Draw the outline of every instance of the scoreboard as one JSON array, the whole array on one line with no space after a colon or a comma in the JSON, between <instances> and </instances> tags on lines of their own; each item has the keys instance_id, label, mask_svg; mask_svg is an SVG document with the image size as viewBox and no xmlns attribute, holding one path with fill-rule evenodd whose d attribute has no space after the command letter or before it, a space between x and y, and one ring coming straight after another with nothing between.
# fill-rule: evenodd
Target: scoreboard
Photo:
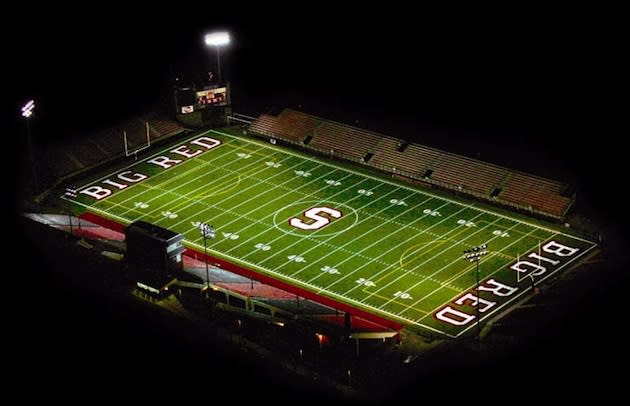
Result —
<instances>
[{"instance_id":1,"label":"scoreboard","mask_svg":"<svg viewBox=\"0 0 630 406\"><path fill-rule=\"evenodd\" d=\"M218 85L209 85L199 88L194 86L178 88L175 91L176 110L178 114L188 114L198 110L216 107L225 107L230 105L230 88L229 83Z\"/></svg>"},{"instance_id":2,"label":"scoreboard","mask_svg":"<svg viewBox=\"0 0 630 406\"><path fill-rule=\"evenodd\" d=\"M208 105L221 106L225 106L228 104L227 87L226 86L209 89L201 90L196 92L196 103L198 108L203 108Z\"/></svg>"}]
</instances>

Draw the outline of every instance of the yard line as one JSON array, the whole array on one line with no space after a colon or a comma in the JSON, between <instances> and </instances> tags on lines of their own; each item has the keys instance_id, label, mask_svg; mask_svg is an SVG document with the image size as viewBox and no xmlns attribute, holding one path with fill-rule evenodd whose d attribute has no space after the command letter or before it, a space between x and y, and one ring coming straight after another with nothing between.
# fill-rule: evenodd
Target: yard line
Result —
<instances>
[{"instance_id":1,"label":"yard line","mask_svg":"<svg viewBox=\"0 0 630 406\"><path fill-rule=\"evenodd\" d=\"M192 158L180 165L179 168L189 167L187 164L191 163L199 164L187 169L176 175L168 177L164 180L154 184L153 181L157 179L160 175L170 174L171 175L177 171L165 170L149 178L148 182L154 189L158 189L163 186L173 182L183 177L187 177L193 172L202 169L207 166L212 166L213 163L224 158L228 157L229 154L234 153L246 147L246 145L243 145L227 152L226 151L218 149L213 151L212 159L208 160L201 159L202 156ZM119 203L124 203L130 200L140 198L144 194L148 192L148 189L134 194ZM226 167L235 161L230 161L215 167L216 168ZM182 184L178 184L175 190L191 181L199 179L196 177ZM141 185L146 186L147 182L143 182L132 185L132 186ZM231 144L224 144L223 146L234 148ZM223 151L225 152L217 154L217 151ZM123 192L130 190L128 187ZM175 167L170 168L175 170Z\"/></svg>"},{"instance_id":2,"label":"yard line","mask_svg":"<svg viewBox=\"0 0 630 406\"><path fill-rule=\"evenodd\" d=\"M233 247L225 252L229 252L235 249L269 231L269 229L266 229L253 236ZM339 194L344 192L348 190L352 187L356 187L364 182L367 179L361 179L361 181L346 187L338 192L326 198L325 201L333 198ZM256 207L245 214L247 216L261 208L266 206L271 203L279 199L280 197L272 200L261 206ZM312 196L315 197L320 197L316 195L320 193L321 189L316 191L309 194L302 194L303 198ZM326 174L317 178L316 181L326 176L327 177L337 169L332 169L334 170ZM288 234L283 233L282 235L268 243L272 243L278 239L287 235ZM348 173L347 175L339 179L341 181L353 175ZM246 230L252 226L253 226L253 223L240 230L242 231ZM257 251L252 251L245 256L246 257ZM295 192L300 193L296 188L290 192ZM271 226L272 230L274 228L273 223ZM286 195L280 196L282 197L287 196Z\"/></svg>"},{"instance_id":3,"label":"yard line","mask_svg":"<svg viewBox=\"0 0 630 406\"><path fill-rule=\"evenodd\" d=\"M416 221L415 220L411 223L402 223L398 221L392 221L384 217L375 216L375 218L378 218L385 222L389 221L390 223L398 225L402 227L407 227L412 230L414 230L422 234L423 233L434 236L436 238L441 238L443 237L439 234L425 231L427 230L409 225ZM463 246L473 247L475 245L470 244L451 238L448 239L459 244ZM475 219L482 215L487 213L480 212L475 216L467 220L471 221ZM503 255L505 254L500 254ZM510 256L505 256L508 257Z\"/></svg>"},{"instance_id":4,"label":"yard line","mask_svg":"<svg viewBox=\"0 0 630 406\"><path fill-rule=\"evenodd\" d=\"M402 278L406 276L406 274L402 274L399 276L372 292L362 299L362 302L377 294L390 286ZM415 266L416 268L420 267L428 262L433 260L441 255L445 252L454 247L452 245L447 247L423 261ZM408 291L419 285L427 280L436 279L435 275L440 272L435 272L429 275L422 275L419 281L412 286L405 289ZM465 240L469 239L473 237L479 233L485 230L485 228L479 228L474 232L466 236ZM497 218L490 224L494 224L501 219ZM379 308L389 303L391 299L386 302L387 303L382 304Z\"/></svg>"},{"instance_id":5,"label":"yard line","mask_svg":"<svg viewBox=\"0 0 630 406\"><path fill-rule=\"evenodd\" d=\"M165 189L161 187L165 182L163 182L157 185L152 185L150 182L141 184L146 190L138 194L133 195L123 201L124 202L141 199L143 194L156 190L164 192L155 196L145 201L145 203L149 203L163 197L167 193L179 195L176 191L194 182L204 179L204 177L215 173L215 171L221 170L225 170L225 167L231 165L236 161L231 161L221 165L217 166L212 165L213 160L204 163L181 174L181 176L188 175L193 171L204 168L207 166L213 167L211 171L200 176L193 177L189 180L179 184L173 188ZM222 186L225 182L221 181L231 175L227 172L225 175L213 178L211 182L206 183L190 192L193 193L206 187L211 186ZM164 208L167 204L163 204L146 213L150 215ZM266 158L261 158L261 159L253 161L248 165L243 167L244 169L255 165ZM227 154L225 154L220 157L216 159L224 158ZM172 203L172 201L167 203L168 204ZM127 213L129 210L122 215Z\"/></svg>"},{"instance_id":6,"label":"yard line","mask_svg":"<svg viewBox=\"0 0 630 406\"><path fill-rule=\"evenodd\" d=\"M347 171L358 175L363 176L399 187L404 189L411 190L426 196L429 196L450 202L461 206L466 204L446 197L433 195L418 188L400 183L395 182L387 179L378 178L369 174L356 171L348 168L344 168L334 163L326 161L322 161L331 167L342 168ZM513 218L497 212L475 206L474 210L502 218L510 221L514 221L526 225L562 235L588 243L592 243L593 242L573 235L567 234L561 231L552 229L541 225L537 225L518 218ZM312 157L301 155L294 151L286 150L286 153L303 158L304 159L316 162L323 162ZM209 130L212 132L229 137L239 139L236 136L215 130ZM283 149L277 146L264 144L269 148L283 151ZM253 141L247 140L250 142L255 143Z\"/></svg>"},{"instance_id":7,"label":"yard line","mask_svg":"<svg viewBox=\"0 0 630 406\"><path fill-rule=\"evenodd\" d=\"M328 289L332 286L341 281L354 274L361 269L370 264L368 262L345 276L326 286L324 289ZM427 228L427 230L437 226L452 217L458 214L468 207L464 207L459 210ZM400 247L400 246L409 242L408 240L404 240L395 246L380 254L377 258L381 258L391 252ZM388 267L377 273L371 276L371 278L377 277L382 273L388 271L392 267L397 265L395 264L389 264ZM429 214L425 214L408 224L412 224L425 218ZM360 287L360 284L343 293L346 295L351 292L356 288ZM438 210L447 205L452 203L446 202L440 206L435 210ZM452 230L442 235L444 236L449 234ZM343 263L349 259L347 259L342 262ZM376 242L380 242L380 240Z\"/></svg>"},{"instance_id":8,"label":"yard line","mask_svg":"<svg viewBox=\"0 0 630 406\"><path fill-rule=\"evenodd\" d=\"M261 166L261 162L272 157L270 156L266 156L259 160L255 161L248 165L235 169L223 168L219 169L226 172L226 178L232 175L236 175L243 180L257 179L253 176L271 168L267 166ZM204 198L211 197L207 194L202 196L197 192L205 186L202 186L194 190L188 191L183 195L188 203L184 206L180 207L182 211L186 211L197 203L203 202ZM256 184L252 184L235 192L230 194L231 198L237 197L252 188L256 186ZM285 174L300 164L299 162L291 166L287 166L275 173L273 177ZM278 161L278 163L285 163L293 157L287 156L285 158ZM229 177L228 181L235 179ZM222 199L222 201L226 201L228 199ZM243 170L248 167L250 169Z\"/></svg>"},{"instance_id":9,"label":"yard line","mask_svg":"<svg viewBox=\"0 0 630 406\"><path fill-rule=\"evenodd\" d=\"M295 242L282 248L262 261L261 263L267 262L281 253L304 241L304 239L297 237ZM397 190L398 189L393 189L375 200L371 200L362 206L361 208L367 207L379 201ZM351 202L356 199L363 197L363 196L357 193L356 196L344 202L346 204ZM310 237L314 237L320 231L325 229L324 227L309 234ZM309 252L318 247L318 245L316 245L305 251L300 253L301 255ZM371 217L367 217L356 223L357 225L362 223ZM290 260L278 266L279 269L292 261ZM286 236L286 234L284 234L271 241L273 242ZM337 235L334 235L322 241L328 242ZM391 206L387 206L377 212L378 213L384 210L391 208ZM306 267L301 270L290 275L293 276L306 269ZM374 190L384 185L380 184L370 190ZM342 248L348 244L343 244L340 248ZM368 179L364 179L361 183ZM342 193L340 191L336 194ZM357 187L355 184L353 187Z\"/></svg>"},{"instance_id":10,"label":"yard line","mask_svg":"<svg viewBox=\"0 0 630 406\"><path fill-rule=\"evenodd\" d=\"M166 194L172 194L181 197L183 196L175 191L178 190L193 182L199 181L199 177L195 177L171 189L161 189L151 185L143 185L152 190L162 190L165 194L160 194L150 199L146 200L146 204L163 197ZM169 204L172 204L172 201L165 204L160 205L151 210L146 212L147 216L160 211ZM252 162L244 167L242 168L244 169L254 165L267 158L262 158ZM230 175L229 173L213 180L210 184L212 185ZM193 193L208 186L207 183L195 189L187 193ZM123 202L127 202L131 200L137 199L138 194L133 194L132 196L124 200ZM213 174L215 169L216 170L220 169L232 163L230 162L218 167L217 167L211 172L205 175ZM122 214L122 215L126 214L129 210ZM210 164L209 162L202 165Z\"/></svg>"},{"instance_id":11,"label":"yard line","mask_svg":"<svg viewBox=\"0 0 630 406\"><path fill-rule=\"evenodd\" d=\"M196 165L175 176L170 176L152 186L160 186L165 185L191 172L225 157L227 154L221 154L219 155L214 155L213 158L208 161L201 160L199 157L190 160L183 163L182 168L189 162L193 163L202 162L198 165ZM137 198L147 191L143 191L132 195L116 203L123 204ZM148 180L150 183L162 175L172 175L172 172L166 170L155 175L151 176ZM115 195L116 196L124 195L133 186L144 184L144 182L134 184L123 190ZM246 146L244 145L233 150L236 151ZM95 203L107 202L110 200L104 200ZM231 144L225 144L223 145L233 147ZM229 163L223 164L228 165Z\"/></svg>"},{"instance_id":12,"label":"yard line","mask_svg":"<svg viewBox=\"0 0 630 406\"><path fill-rule=\"evenodd\" d=\"M222 158L226 156L223 154L216 156L209 161L203 161L200 157L194 158L182 163L180 167L185 167L188 162L195 163L202 161L202 163L193 167L178 175L172 176L173 172L166 170L152 176L148 179L148 183L151 183L163 175L171 175L153 186L158 186L165 185L187 174L204 166L209 163ZM110 200L115 200L115 196L120 196L131 190L135 190L135 186L141 185L146 187L146 182L132 184L123 190L115 194L111 199L107 199L96 202L92 205L97 206L101 203L111 203ZM134 194L130 192L130 197L116 203L124 208L124 203L143 195L147 190ZM222 145L226 146L233 147L232 143L225 143ZM233 150L236 151L245 147L245 144ZM128 209L122 214L125 214L132 210ZM147 163L144 161L137 164L142 164Z\"/></svg>"},{"instance_id":13,"label":"yard line","mask_svg":"<svg viewBox=\"0 0 630 406\"><path fill-rule=\"evenodd\" d=\"M420 233L425 233L433 236L437 238L442 238L439 234L429 232L425 229L418 228L410 225L411 223L406 224L379 216L373 214L366 211L365 215L370 215L374 218L380 219L385 222L389 222L403 227L407 227ZM277 185L265 179L260 179L251 175L249 178L257 180L260 182L269 184L274 187L292 191L293 192L303 195L304 197L308 197L313 196L313 193L305 193L297 190L291 189L281 185ZM454 239L450 239L453 241L464 246L472 247L473 245ZM472 219L475 219L479 216L486 213L481 212L476 216ZM255 236L256 237L268 231L264 230ZM348 173L342 180L349 176L354 174ZM238 217L229 223L232 223L239 220ZM245 228L246 229L252 226L257 223L253 223ZM304 235L306 236L302 237L307 239L312 237ZM365 210L358 209L357 212L361 212ZM326 243L319 240L320 244L324 244ZM388 266L392 264L383 263ZM440 200L437 196L435 200ZM215 243L219 244L220 242ZM330 244L328 245L334 246Z\"/></svg>"},{"instance_id":14,"label":"yard line","mask_svg":"<svg viewBox=\"0 0 630 406\"><path fill-rule=\"evenodd\" d=\"M393 217L395 218L412 211L432 199L428 198L412 206ZM320 263L323 260L337 251L331 251L323 256L319 257L313 262L308 265L311 269L314 264ZM361 253L374 244L370 244L370 245L356 252L350 257L341 262L334 266L338 266ZM337 248L343 250L348 245L355 242L355 240L349 240L345 243ZM375 215L396 206L389 205L373 214ZM395 188L380 198L384 198L395 192L399 192L399 188ZM319 273L308 281L310 283L316 279L324 275L325 274ZM372 215L368 215L358 223L362 223L372 219ZM371 231L375 230L386 225L386 223L380 223L380 224L372 228ZM290 275L294 276L307 269L306 267ZM315 246L304 252L304 254L318 248L316 244ZM405 196L403 200L408 199L414 195L412 194ZM291 261L288 261L281 265L282 267ZM331 237L326 240L328 242L333 238Z\"/></svg>"},{"instance_id":15,"label":"yard line","mask_svg":"<svg viewBox=\"0 0 630 406\"><path fill-rule=\"evenodd\" d=\"M294 189L290 189L285 193L274 198L261 205L257 206L243 214L243 216L248 216L261 208L265 207L276 201L284 198L301 188L316 182L336 171L334 168L332 170L321 175L306 182ZM275 184L268 181L274 177L272 177L263 181L253 176L252 179L265 183L271 184L274 189L267 190L263 193L272 192L276 189L282 189L282 185L296 180L295 176L279 184ZM231 207L232 210L254 199L258 199L260 197L257 195L243 202L236 206ZM237 218L222 226L225 227L235 222L240 220L240 218ZM254 225L253 223L239 230L239 235L243 231ZM308 170L310 171L314 171L326 166L320 165L318 166ZM303 161L294 166L303 165ZM213 246L219 244L221 241L217 241ZM306 195L311 196L318 192L316 192ZM246 241L242 241L238 246L239 246ZM259 182L256 186L260 184Z\"/></svg>"},{"instance_id":16,"label":"yard line","mask_svg":"<svg viewBox=\"0 0 630 406\"><path fill-rule=\"evenodd\" d=\"M461 258L459 255L457 258L430 274L428 277L433 277L445 269L453 265L461 262ZM479 230L467 237L467 239L477 234L482 231L486 231L489 226L496 223L501 218L497 218L487 226ZM454 247L450 246L419 265L422 265ZM426 281L426 277L406 289L408 291L418 286ZM369 297L400 279L401 278L397 278L373 293L364 299L370 298ZM423 299L418 299L413 304L408 305L406 309L398 313L402 314L410 308L420 302ZM396 298L392 298L385 303L379 306L380 309L384 307ZM500 236L495 236L483 243L488 244ZM520 224L515 222L512 226L506 230L510 230ZM519 241L525 237L521 237L516 241ZM441 287L434 290L435 291L441 289Z\"/></svg>"},{"instance_id":17,"label":"yard line","mask_svg":"<svg viewBox=\"0 0 630 406\"><path fill-rule=\"evenodd\" d=\"M500 250L502 251L514 245L524 239L528 237L537 230L534 227L531 231L505 246ZM459 278L469 272L468 267L466 267L463 271L459 272L451 277L450 280L453 281ZM416 301L419 302L431 296L436 293L440 289L436 289ZM484 277L487 278L502 270L502 267L499 267ZM429 313L433 313L434 310L453 300L453 298L430 311ZM476 287L476 283L470 286L463 291L466 291L472 289ZM553 233L551 238L557 234ZM531 249L530 247L526 252ZM534 246L537 246L537 242Z\"/></svg>"},{"instance_id":18,"label":"yard line","mask_svg":"<svg viewBox=\"0 0 630 406\"><path fill-rule=\"evenodd\" d=\"M195 204L200 204L207 207L191 216L186 217L172 225L175 226L185 222L195 217L199 217L203 213L212 208L218 208L221 210L216 204L208 204L202 199L190 199L191 203L188 205L183 207L182 210L185 210L191 207ZM304 163L299 162L294 165L286 167L270 177L270 179L284 174L291 171L296 167ZM231 197L234 198L259 185L257 183L253 183L252 185L240 190ZM235 206L231 206L228 212L226 213L233 212L235 208L258 197L257 195L254 195ZM238 173L241 171L236 171L224 169L224 170L229 171L233 174ZM290 156L280 161L280 163L284 162L290 158ZM256 179L250 176L246 176L245 179ZM282 183L285 183L295 179L293 178ZM264 167L263 169L269 169L269 167ZM196 227L193 227L188 230L192 230Z\"/></svg>"},{"instance_id":19,"label":"yard line","mask_svg":"<svg viewBox=\"0 0 630 406\"><path fill-rule=\"evenodd\" d=\"M277 200L287 196L291 193L289 192L275 198L261 206L257 206L256 208L250 210L244 214L234 212L235 207L236 208L255 199L259 199L259 195L256 195L249 198L235 206L231 206L230 210L224 211L228 213L233 212L236 218L221 226L223 229L236 221L244 218L247 219L248 215L261 208ZM299 186L298 188L304 187L324 177L328 176L336 170L333 168L332 170ZM297 178L293 177L288 179L280 184L281 185L294 181ZM303 162L299 162L288 169L292 169L304 164ZM219 240L208 247L213 247L221 242L223 240ZM255 183L246 189L259 186L259 183ZM271 179L285 172L283 171L267 179ZM318 170L322 165L309 169L311 170ZM209 209L205 209L195 215L203 213ZM259 180L253 176L249 179ZM268 190L264 193L271 191L273 190ZM200 201L197 203L204 203ZM250 224L247 228L251 226ZM261 223L266 225L265 223Z\"/></svg>"},{"instance_id":20,"label":"yard line","mask_svg":"<svg viewBox=\"0 0 630 406\"><path fill-rule=\"evenodd\" d=\"M392 268L398 266L395 262L394 264L388 264L386 268L383 269L375 274L371 275L369 279L372 280L387 272ZM377 257L378 258L382 257L408 243L408 240L402 240L400 243L386 251ZM462 212L462 211L466 209L465 207L448 216L439 222L432 225L427 230L436 226L442 223L448 219ZM403 272L403 276L412 273L417 276L426 278L426 275L416 273L410 269L408 270L401 266ZM454 227L447 232L441 235L439 239L444 239L453 232L458 230L458 228ZM343 293L346 295L358 288L362 285L357 285ZM428 278L441 285L446 283L433 278ZM478 213L473 219L484 215L484 213ZM369 264L365 264L354 271L358 271ZM465 229L459 229L460 232L467 230ZM425 232L428 234L433 235L433 233ZM421 218L413 221L419 221ZM445 205L450 203L446 202Z\"/></svg>"}]
</instances>

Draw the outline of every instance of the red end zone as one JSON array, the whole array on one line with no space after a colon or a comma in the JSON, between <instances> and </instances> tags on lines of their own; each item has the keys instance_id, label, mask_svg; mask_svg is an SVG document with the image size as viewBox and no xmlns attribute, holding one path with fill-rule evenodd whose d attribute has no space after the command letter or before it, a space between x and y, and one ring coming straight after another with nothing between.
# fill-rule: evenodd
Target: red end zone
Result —
<instances>
[{"instance_id":1,"label":"red end zone","mask_svg":"<svg viewBox=\"0 0 630 406\"><path fill-rule=\"evenodd\" d=\"M220 258L205 254L192 249L186 249L185 254L193 258L203 261L205 256L209 263L217 265L223 269L240 275L260 281L260 282L286 291L316 302L332 307L373 322L397 331L401 329L404 325L337 301L327 297L324 297L290 284L256 272ZM86 212L79 217L86 220L110 229L124 233L125 226L112 220L101 217L92 213Z\"/></svg>"}]
</instances>

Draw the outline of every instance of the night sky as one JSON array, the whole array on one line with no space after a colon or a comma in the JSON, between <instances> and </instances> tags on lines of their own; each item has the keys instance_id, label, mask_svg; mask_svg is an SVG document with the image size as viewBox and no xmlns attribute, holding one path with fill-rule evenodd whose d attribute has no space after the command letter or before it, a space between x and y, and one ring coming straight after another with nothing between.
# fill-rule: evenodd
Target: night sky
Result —
<instances>
[{"instance_id":1,"label":"night sky","mask_svg":"<svg viewBox=\"0 0 630 406\"><path fill-rule=\"evenodd\" d=\"M614 214L623 204L608 196L624 151L614 145L618 132L607 127L610 100L601 91L609 85L605 67L607 50L596 35L593 21L573 18L565 13L532 13L494 10L480 13L437 14L431 11L398 9L340 10L297 11L289 15L271 6L263 12L232 10L226 13L219 9L198 10L192 5L186 10L158 10L156 15L95 10L72 17L78 10L65 10L67 17L51 18L24 15L22 33L12 33L22 39L8 46L9 57L3 58L9 67L5 77L16 116L22 103L34 97L37 104L36 143L43 145L86 132L97 130L142 111L157 100L165 100L175 76L184 81L201 78L215 65L215 52L204 48L202 35L207 29L224 28L231 31L234 44L222 52L223 76L233 83L233 105L236 112L259 114L289 107L324 117L569 182L578 185L578 198L587 201L586 209L593 218L614 229L618 226ZM551 354L554 346L568 346L558 362L568 364L541 371L543 383L533 377L526 385L555 385L563 373L574 379L593 373L605 363L596 356L587 357L588 365L580 364L580 352L603 351L602 357L616 357L616 339L593 333L593 348L572 347L571 335L584 332L573 319L541 353ZM602 316L611 328L617 319L606 314L610 303L599 303L599 296L585 300L592 309L579 315ZM601 376L592 383L594 389L607 386ZM14 122L17 134L23 132L22 122ZM622 293L608 280L615 295ZM500 364L513 374L517 368Z\"/></svg>"}]
</instances>

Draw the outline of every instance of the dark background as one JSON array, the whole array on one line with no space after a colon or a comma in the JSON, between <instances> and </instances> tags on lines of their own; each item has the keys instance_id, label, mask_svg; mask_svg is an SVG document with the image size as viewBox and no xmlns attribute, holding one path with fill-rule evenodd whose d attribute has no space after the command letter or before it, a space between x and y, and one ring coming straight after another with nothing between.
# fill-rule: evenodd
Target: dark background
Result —
<instances>
[{"instance_id":1,"label":"dark background","mask_svg":"<svg viewBox=\"0 0 630 406\"><path fill-rule=\"evenodd\" d=\"M621 220L616 216L625 205L613 188L625 184L625 173L621 170L625 152L618 138L624 133L613 126L616 88L611 40L615 27L593 13L562 10L483 10L437 13L433 11L377 8L366 10L324 9L286 13L286 9L244 10L159 10L155 13L55 10L56 17L15 12L21 28L4 34L14 40L5 47L10 114L31 97L37 101L34 141L41 145L102 128L141 111L158 100L168 100L171 81L201 78L215 66L215 52L204 48L202 36L207 29L226 28L233 34L233 45L222 51L223 77L232 81L234 111L255 115L287 107L576 184L581 209L600 224L614 247L625 247L617 232ZM144 376L144 369L119 371L116 367L148 347L155 353L190 343L172 331L162 333L154 323L143 323L142 317L59 288L62 282L40 277L59 265L35 252L20 269L35 269L38 281L27 300L22 299L15 332L19 353L24 357L25 379L34 371L46 372L37 378L72 392L68 385L92 382L95 392L111 393L123 385L159 393L171 377L181 384L189 374L191 391L205 391L196 361L168 362L169 373ZM535 344L507 359L453 373L454 379L487 374L481 385L501 385L503 395L514 385L518 392L537 400L546 389L561 397L577 393L611 393L619 383L611 369L625 360L625 344L618 334L626 323L622 312L616 308L624 294L625 256L614 251L613 260L595 280L598 288L576 303L574 312ZM264 394L240 393L253 399L298 400L300 390L282 384ZM244 375L254 387L276 383L273 376L259 376L249 369ZM453 388L444 375L427 382L418 382L418 390L427 395L427 386ZM243 366L237 357L215 356L214 362L227 368ZM460 392L462 400L476 390L468 379ZM12 119L15 134L24 135L23 121ZM224 388L234 381L207 372ZM27 234L22 245L31 247L34 239ZM394 395L415 394L415 386ZM69 377L54 372L68 366Z\"/></svg>"}]
</instances>

